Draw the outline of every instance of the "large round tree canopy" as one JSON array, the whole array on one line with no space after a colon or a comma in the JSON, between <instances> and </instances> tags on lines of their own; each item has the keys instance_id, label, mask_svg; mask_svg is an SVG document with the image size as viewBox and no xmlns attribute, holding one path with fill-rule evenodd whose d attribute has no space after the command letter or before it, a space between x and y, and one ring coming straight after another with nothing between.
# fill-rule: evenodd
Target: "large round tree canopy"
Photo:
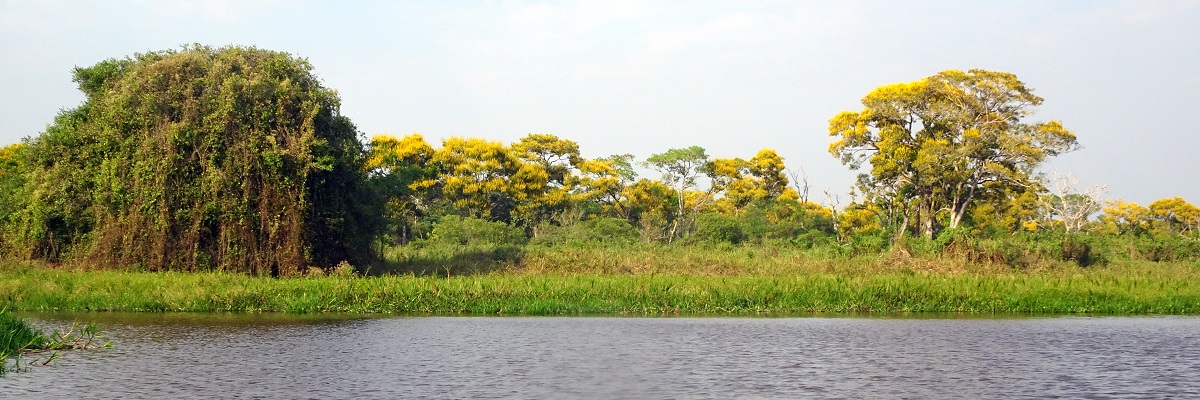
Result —
<instances>
[{"instance_id":1,"label":"large round tree canopy","mask_svg":"<svg viewBox=\"0 0 1200 400\"><path fill-rule=\"evenodd\" d=\"M196 45L177 51L161 51L104 61L75 71L75 80L87 98L80 107L62 112L43 134L30 140L25 156L28 176L21 198L25 203L14 219L21 233L14 246L33 259L81 261L95 267L195 270L217 269L288 275L309 267L366 259L369 254L370 223L361 204L363 147L351 122L340 114L337 93L322 86L307 61L284 53L245 47L212 48Z\"/></svg>"}]
</instances>

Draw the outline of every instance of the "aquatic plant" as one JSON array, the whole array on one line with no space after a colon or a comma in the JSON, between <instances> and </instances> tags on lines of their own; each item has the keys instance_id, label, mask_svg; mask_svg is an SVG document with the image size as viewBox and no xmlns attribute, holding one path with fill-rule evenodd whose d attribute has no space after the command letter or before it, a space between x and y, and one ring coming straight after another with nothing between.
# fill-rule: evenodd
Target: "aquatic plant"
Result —
<instances>
[{"instance_id":1,"label":"aquatic plant","mask_svg":"<svg viewBox=\"0 0 1200 400\"><path fill-rule=\"evenodd\" d=\"M76 322L66 331L56 331L46 334L35 329L23 320L13 316L5 310L0 310L0 374L20 368L22 356L35 355L46 355L42 357L36 357L30 362L45 365L60 357L62 350L79 349L88 349L111 346L111 342L106 340L95 323L80 324Z\"/></svg>"}]
</instances>

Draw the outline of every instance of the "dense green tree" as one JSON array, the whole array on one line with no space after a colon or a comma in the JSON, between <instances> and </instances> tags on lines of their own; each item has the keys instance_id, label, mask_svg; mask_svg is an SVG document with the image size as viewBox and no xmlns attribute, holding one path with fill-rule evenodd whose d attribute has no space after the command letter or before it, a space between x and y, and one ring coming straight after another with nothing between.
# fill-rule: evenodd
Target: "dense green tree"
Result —
<instances>
[{"instance_id":1,"label":"dense green tree","mask_svg":"<svg viewBox=\"0 0 1200 400\"><path fill-rule=\"evenodd\" d=\"M9 250L6 245L7 228L11 225L10 219L23 205L24 199L16 194L25 182L25 175L24 164L21 160L21 153L25 146L22 142L0 148L0 256L6 255Z\"/></svg>"},{"instance_id":2,"label":"dense green tree","mask_svg":"<svg viewBox=\"0 0 1200 400\"><path fill-rule=\"evenodd\" d=\"M217 269L279 274L296 274L311 265L332 265L343 260L354 262L371 259L369 245L376 226L364 193L363 148L353 124L339 112L340 101L335 92L322 86L307 61L284 53L244 47L213 48L197 45L174 51L152 52L75 69L75 80L87 98L81 106L62 112L48 129L28 143L28 179L18 195L28 200L12 220L24 257L53 260L76 258L100 267L160 269Z\"/></svg>"}]
</instances>

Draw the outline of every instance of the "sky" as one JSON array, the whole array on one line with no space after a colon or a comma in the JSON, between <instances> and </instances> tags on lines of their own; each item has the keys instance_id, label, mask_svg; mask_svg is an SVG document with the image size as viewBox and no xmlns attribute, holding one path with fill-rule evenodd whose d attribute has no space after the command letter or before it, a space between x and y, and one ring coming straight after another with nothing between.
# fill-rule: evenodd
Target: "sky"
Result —
<instances>
[{"instance_id":1,"label":"sky","mask_svg":"<svg viewBox=\"0 0 1200 400\"><path fill-rule=\"evenodd\" d=\"M38 135L60 110L76 107L84 98L71 80L71 69L142 52L179 48L182 44L241 45L283 51L308 59L322 82L340 93L343 111L365 135L422 133L435 146L449 136L479 137L511 143L530 133L548 133L578 142L585 158L630 153L641 159L669 149L700 145L713 157L752 157L762 148L776 149L790 168L807 175L813 201L826 202L826 190L845 206L856 174L828 153L828 120L841 111L862 109L861 98L878 85L917 80L943 70L979 68L1013 73L1046 101L1028 121L1059 120L1077 135L1083 149L1048 160L1040 170L1077 176L1080 189L1107 184L1106 198L1145 203L1176 196L1200 205L1200 134L1195 127L1200 107L1200 4L1194 1L824 1L428 1L35 1L0 1L0 146Z\"/></svg>"}]
</instances>

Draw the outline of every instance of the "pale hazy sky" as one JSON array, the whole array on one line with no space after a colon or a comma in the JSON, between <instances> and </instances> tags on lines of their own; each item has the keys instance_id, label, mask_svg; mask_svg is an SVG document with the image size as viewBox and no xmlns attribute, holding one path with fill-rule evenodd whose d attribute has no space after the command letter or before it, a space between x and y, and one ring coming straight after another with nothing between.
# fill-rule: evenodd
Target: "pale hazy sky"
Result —
<instances>
[{"instance_id":1,"label":"pale hazy sky","mask_svg":"<svg viewBox=\"0 0 1200 400\"><path fill-rule=\"evenodd\" d=\"M422 132L435 145L452 134L511 142L530 132L550 133L579 142L586 157L633 152L639 159L672 148L701 145L714 157L752 157L760 148L776 148L790 167L806 169L814 191L847 192L855 175L828 154L827 120L840 111L861 108L859 100L876 85L919 79L945 69L980 68L1012 72L1046 100L1033 120L1058 119L1077 134L1085 149L1053 159L1043 170L1075 173L1086 184L1107 183L1108 196L1146 204L1159 198L1179 196L1200 205L1200 134L1195 127L1200 113L1200 2L1110 1L947 2L851 1L808 2L696 1L483 2L129 1L0 1L0 146L40 133L60 109L77 106L84 98L71 81L70 69L138 52L176 48L186 43L251 45L307 57L326 86L339 90L345 114L366 134Z\"/></svg>"}]
</instances>

